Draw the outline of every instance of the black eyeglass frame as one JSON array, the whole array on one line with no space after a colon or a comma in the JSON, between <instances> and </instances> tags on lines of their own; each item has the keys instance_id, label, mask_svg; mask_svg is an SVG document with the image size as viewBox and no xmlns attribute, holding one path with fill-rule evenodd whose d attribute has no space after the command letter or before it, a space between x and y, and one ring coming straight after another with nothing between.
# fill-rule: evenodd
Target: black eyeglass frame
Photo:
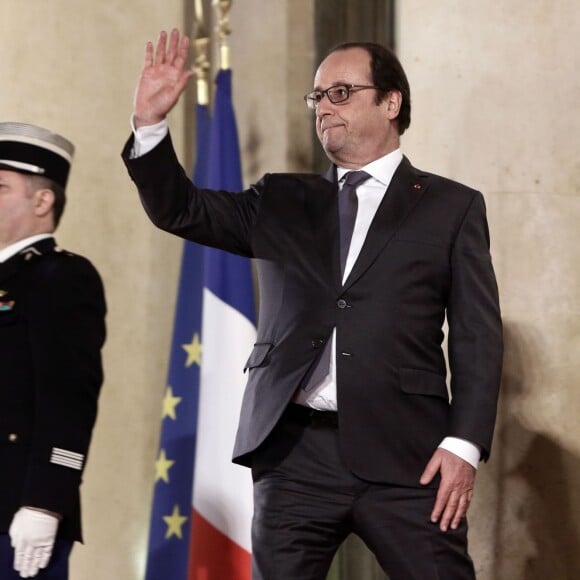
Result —
<instances>
[{"instance_id":1,"label":"black eyeglass frame","mask_svg":"<svg viewBox=\"0 0 580 580\"><path fill-rule=\"evenodd\" d=\"M325 90L315 90L308 93L303 97L309 109L315 110L325 95L332 104L339 104L348 101L351 95L351 92L355 92L359 90L372 89L381 90L381 88L373 85L362 85L341 83L332 86ZM346 89L346 95L344 98L333 96L331 96L332 92L338 89ZM320 97L316 100L315 96L319 96Z\"/></svg>"}]
</instances>

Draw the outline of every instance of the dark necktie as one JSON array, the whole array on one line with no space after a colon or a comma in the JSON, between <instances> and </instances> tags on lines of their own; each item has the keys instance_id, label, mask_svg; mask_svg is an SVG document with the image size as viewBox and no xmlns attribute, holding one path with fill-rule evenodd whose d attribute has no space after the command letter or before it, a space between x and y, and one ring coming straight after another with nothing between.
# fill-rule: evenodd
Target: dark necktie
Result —
<instances>
[{"instance_id":1,"label":"dark necktie","mask_svg":"<svg viewBox=\"0 0 580 580\"><path fill-rule=\"evenodd\" d=\"M363 171L352 171L345 174L344 184L338 194L340 241L340 249L341 281L343 276L346 262L355 224L358 205L358 200L355 189L365 181L370 178L369 174ZM315 365L313 372L305 383L303 389L306 391L310 390L316 386L325 378L329 371L331 358L331 342L330 337L324 346L323 351Z\"/></svg>"},{"instance_id":2,"label":"dark necktie","mask_svg":"<svg viewBox=\"0 0 580 580\"><path fill-rule=\"evenodd\" d=\"M358 206L358 199L356 193L356 188L371 177L369 174L363 171L351 171L346 174L343 186L338 194L340 237L340 251L341 275L343 275L355 224Z\"/></svg>"}]
</instances>

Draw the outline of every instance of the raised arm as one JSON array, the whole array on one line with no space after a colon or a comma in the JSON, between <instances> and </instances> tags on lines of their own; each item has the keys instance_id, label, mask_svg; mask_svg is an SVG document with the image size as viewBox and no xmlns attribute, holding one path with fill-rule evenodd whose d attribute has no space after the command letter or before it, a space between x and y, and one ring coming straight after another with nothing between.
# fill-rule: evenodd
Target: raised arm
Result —
<instances>
[{"instance_id":1,"label":"raised arm","mask_svg":"<svg viewBox=\"0 0 580 580\"><path fill-rule=\"evenodd\" d=\"M154 51L153 42L148 42L146 46L144 64L135 94L134 105L134 119L135 127L155 124L163 120L175 105L186 87L194 71L184 69L188 58L189 40L187 36L180 37L180 32L174 28L168 38L166 31L161 31Z\"/></svg>"}]
</instances>

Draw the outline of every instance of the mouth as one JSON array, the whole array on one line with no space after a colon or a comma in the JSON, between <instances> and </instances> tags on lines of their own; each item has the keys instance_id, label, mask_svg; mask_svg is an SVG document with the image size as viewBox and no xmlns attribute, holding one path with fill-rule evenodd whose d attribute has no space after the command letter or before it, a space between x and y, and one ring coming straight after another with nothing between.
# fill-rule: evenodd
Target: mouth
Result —
<instances>
[{"instance_id":1,"label":"mouth","mask_svg":"<svg viewBox=\"0 0 580 580\"><path fill-rule=\"evenodd\" d=\"M321 132L323 133L329 130L341 127L344 125L340 124L333 124L331 125L322 125L321 128Z\"/></svg>"}]
</instances>

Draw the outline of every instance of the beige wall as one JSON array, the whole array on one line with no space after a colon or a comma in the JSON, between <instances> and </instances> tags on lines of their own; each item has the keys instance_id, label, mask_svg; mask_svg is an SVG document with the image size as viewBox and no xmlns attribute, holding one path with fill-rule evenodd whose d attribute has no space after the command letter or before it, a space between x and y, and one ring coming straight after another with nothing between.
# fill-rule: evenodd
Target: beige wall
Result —
<instances>
[{"instance_id":1,"label":"beige wall","mask_svg":"<svg viewBox=\"0 0 580 580\"><path fill-rule=\"evenodd\" d=\"M480 580L511 580L570 579L580 577L580 358L580 88L578 38L580 31L580 5L574 0L560 2L513 0L502 2L404 0L398 4L399 54L409 75L413 98L413 123L402 144L416 166L444 174L482 190L487 200L494 261L498 277L505 325L506 350L502 400L492 458L480 471L472 514L471 542Z\"/></svg>"},{"instance_id":2,"label":"beige wall","mask_svg":"<svg viewBox=\"0 0 580 580\"><path fill-rule=\"evenodd\" d=\"M74 580L141 579L151 497L153 468L167 363L168 342L174 306L180 242L155 230L146 218L118 155L128 134L132 98L146 40L156 37L159 28L181 25L183 6L178 0L126 2L119 0L100 2L73 2L66 0L2 0L0 8L0 115L1 119L35 123L62 133L75 143L77 152L68 189L68 204L57 238L62 246L88 256L100 271L105 283L108 305L108 337L104 353L106 380L83 488L86 545L74 548L71 573ZM174 121L180 123L183 111L176 111ZM177 144L181 147L181 132L176 132Z\"/></svg>"},{"instance_id":3,"label":"beige wall","mask_svg":"<svg viewBox=\"0 0 580 580\"><path fill-rule=\"evenodd\" d=\"M406 0L398 3L399 54L409 74L413 95L413 122L402 146L416 166L455 178L483 190L487 198L494 254L506 324L506 355L503 399L493 457L480 471L472 521L471 542L481 580L573 579L580 568L580 448L579 401L580 283L580 159L578 146L580 87L576 38L580 30L580 11L576 0L486 3L469 0ZM83 490L86 544L75 549L72 564L74 580L142 579L162 393L164 389L181 243L149 225L118 156L128 132L128 116L145 40L154 39L159 29L183 25L184 0L80 2L61 0L1 0L0 118L41 124L67 135L78 147L69 188L69 205L57 237L62 245L90 257L104 277L109 305L109 335L105 351L106 382ZM312 68L312 0L242 0L232 8L234 89L246 184L268 170L303 169L309 156L309 119L300 97L309 87ZM185 151L183 107L178 108L170 119L178 150Z\"/></svg>"}]
</instances>

